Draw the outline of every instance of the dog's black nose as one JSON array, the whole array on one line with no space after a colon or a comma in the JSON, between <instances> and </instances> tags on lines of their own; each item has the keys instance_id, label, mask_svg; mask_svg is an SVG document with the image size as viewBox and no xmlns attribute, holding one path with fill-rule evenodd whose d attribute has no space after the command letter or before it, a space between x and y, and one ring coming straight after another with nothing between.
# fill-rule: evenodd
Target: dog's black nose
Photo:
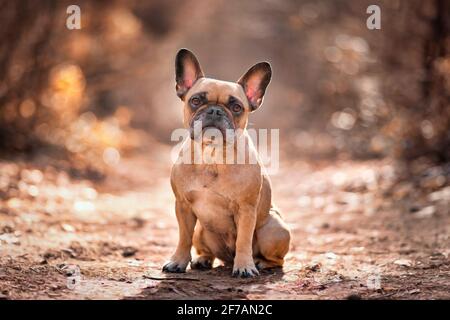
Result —
<instances>
[{"instance_id":1,"label":"dog's black nose","mask_svg":"<svg viewBox=\"0 0 450 320\"><path fill-rule=\"evenodd\" d=\"M208 108L207 113L209 116L215 119L215 118L219 118L225 116L225 112L224 111L221 107L216 106L212 106Z\"/></svg>"}]
</instances>

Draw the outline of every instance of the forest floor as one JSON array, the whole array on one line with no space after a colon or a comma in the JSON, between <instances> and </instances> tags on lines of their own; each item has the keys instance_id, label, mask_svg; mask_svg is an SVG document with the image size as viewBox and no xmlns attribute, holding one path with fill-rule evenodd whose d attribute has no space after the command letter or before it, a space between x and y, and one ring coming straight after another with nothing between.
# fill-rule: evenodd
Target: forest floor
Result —
<instances>
[{"instance_id":1,"label":"forest floor","mask_svg":"<svg viewBox=\"0 0 450 320\"><path fill-rule=\"evenodd\" d=\"M178 236L174 209L174 200L169 183L170 165L168 160L169 149L122 159L121 164L102 182L70 178L66 172L58 170L39 161L0 161L0 299L450 299L450 173L450 166L433 166L425 160L416 161L409 169L388 160L355 161L347 160L334 161L288 160L281 163L280 173L272 176L275 203L279 206L292 231L292 244L283 270L265 271L256 279L236 279L231 277L231 270L216 262L216 267L209 271L188 270L183 274L163 274L160 269L175 249Z\"/></svg>"}]
</instances>

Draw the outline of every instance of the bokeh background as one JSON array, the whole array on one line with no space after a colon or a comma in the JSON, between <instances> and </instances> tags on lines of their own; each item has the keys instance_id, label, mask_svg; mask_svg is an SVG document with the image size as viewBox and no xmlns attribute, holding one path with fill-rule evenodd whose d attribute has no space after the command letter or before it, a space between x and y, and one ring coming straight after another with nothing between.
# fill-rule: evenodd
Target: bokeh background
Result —
<instances>
[{"instance_id":1,"label":"bokeh background","mask_svg":"<svg viewBox=\"0 0 450 320\"><path fill-rule=\"evenodd\" d=\"M360 299L450 299L450 0L146 0L70 0L0 0L0 299L188 299ZM234 82L254 63L264 60L272 62L273 79L267 91L264 105L250 117L250 127L280 129L280 172L271 176L275 203L280 208L293 236L283 271L263 272L257 280L231 279L231 270L219 265L209 272L188 271L185 281L175 281L161 272L161 267L172 254L178 239L178 227L174 213L174 200L169 181L170 172L171 132L182 125L182 104L175 93L174 57L182 46L195 52L207 76ZM381 7L381 31L366 28L367 6L375 4ZM67 6L75 4L81 7L81 30L66 29Z\"/></svg>"},{"instance_id":2,"label":"bokeh background","mask_svg":"<svg viewBox=\"0 0 450 320\"><path fill-rule=\"evenodd\" d=\"M368 30L366 26L366 9L373 1L324 0L320 1L201 1L77 1L81 8L82 30L68 30L65 26L67 1L1 1L0 102L0 150L2 154L33 154L41 152L51 153L52 158L66 159L81 170L86 166L100 170L104 163L115 162L121 155L153 141L169 144L170 132L181 125L181 105L174 92L174 55L179 48L187 47L197 54L207 75L226 80L235 80L256 61L267 60L273 64L274 76L263 108L251 117L251 126L266 128L281 128L282 149L293 156L370 158L379 157L393 157L408 160L426 155L437 161L449 161L450 27L450 8L447 0L419 1L376 1L382 12L382 30Z\"/></svg>"}]
</instances>

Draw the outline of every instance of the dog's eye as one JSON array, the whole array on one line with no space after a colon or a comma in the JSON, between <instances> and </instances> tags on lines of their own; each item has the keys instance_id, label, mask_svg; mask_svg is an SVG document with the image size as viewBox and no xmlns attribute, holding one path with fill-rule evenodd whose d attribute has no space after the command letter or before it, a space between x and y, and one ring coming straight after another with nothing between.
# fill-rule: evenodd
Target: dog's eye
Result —
<instances>
[{"instance_id":1,"label":"dog's eye","mask_svg":"<svg viewBox=\"0 0 450 320\"><path fill-rule=\"evenodd\" d=\"M201 99L198 97L193 97L191 100L191 105L195 107L197 107L201 105Z\"/></svg>"},{"instance_id":2,"label":"dog's eye","mask_svg":"<svg viewBox=\"0 0 450 320\"><path fill-rule=\"evenodd\" d=\"M236 103L232 105L232 110L233 112L238 113L242 111L242 106Z\"/></svg>"}]
</instances>

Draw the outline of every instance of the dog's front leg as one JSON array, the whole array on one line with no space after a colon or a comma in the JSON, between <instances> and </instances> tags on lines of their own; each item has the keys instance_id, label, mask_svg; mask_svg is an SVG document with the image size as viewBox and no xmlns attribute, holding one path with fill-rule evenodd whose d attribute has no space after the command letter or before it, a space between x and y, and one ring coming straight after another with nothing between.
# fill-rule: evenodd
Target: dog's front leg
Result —
<instances>
[{"instance_id":1,"label":"dog's front leg","mask_svg":"<svg viewBox=\"0 0 450 320\"><path fill-rule=\"evenodd\" d=\"M169 262L166 263L163 268L163 271L168 272L177 272L175 273L185 272L187 266L191 260L191 254L192 240L195 226L197 218L192 211L190 206L187 204L178 200L177 199L175 206L176 215L179 227L179 239L177 247L175 252L172 256Z\"/></svg>"},{"instance_id":2,"label":"dog's front leg","mask_svg":"<svg viewBox=\"0 0 450 320\"><path fill-rule=\"evenodd\" d=\"M236 251L233 268L233 276L248 277L253 277L258 275L259 273L254 263L252 251L252 244L256 221L256 208L250 205L240 206L238 215L236 220L237 228Z\"/></svg>"}]
</instances>

